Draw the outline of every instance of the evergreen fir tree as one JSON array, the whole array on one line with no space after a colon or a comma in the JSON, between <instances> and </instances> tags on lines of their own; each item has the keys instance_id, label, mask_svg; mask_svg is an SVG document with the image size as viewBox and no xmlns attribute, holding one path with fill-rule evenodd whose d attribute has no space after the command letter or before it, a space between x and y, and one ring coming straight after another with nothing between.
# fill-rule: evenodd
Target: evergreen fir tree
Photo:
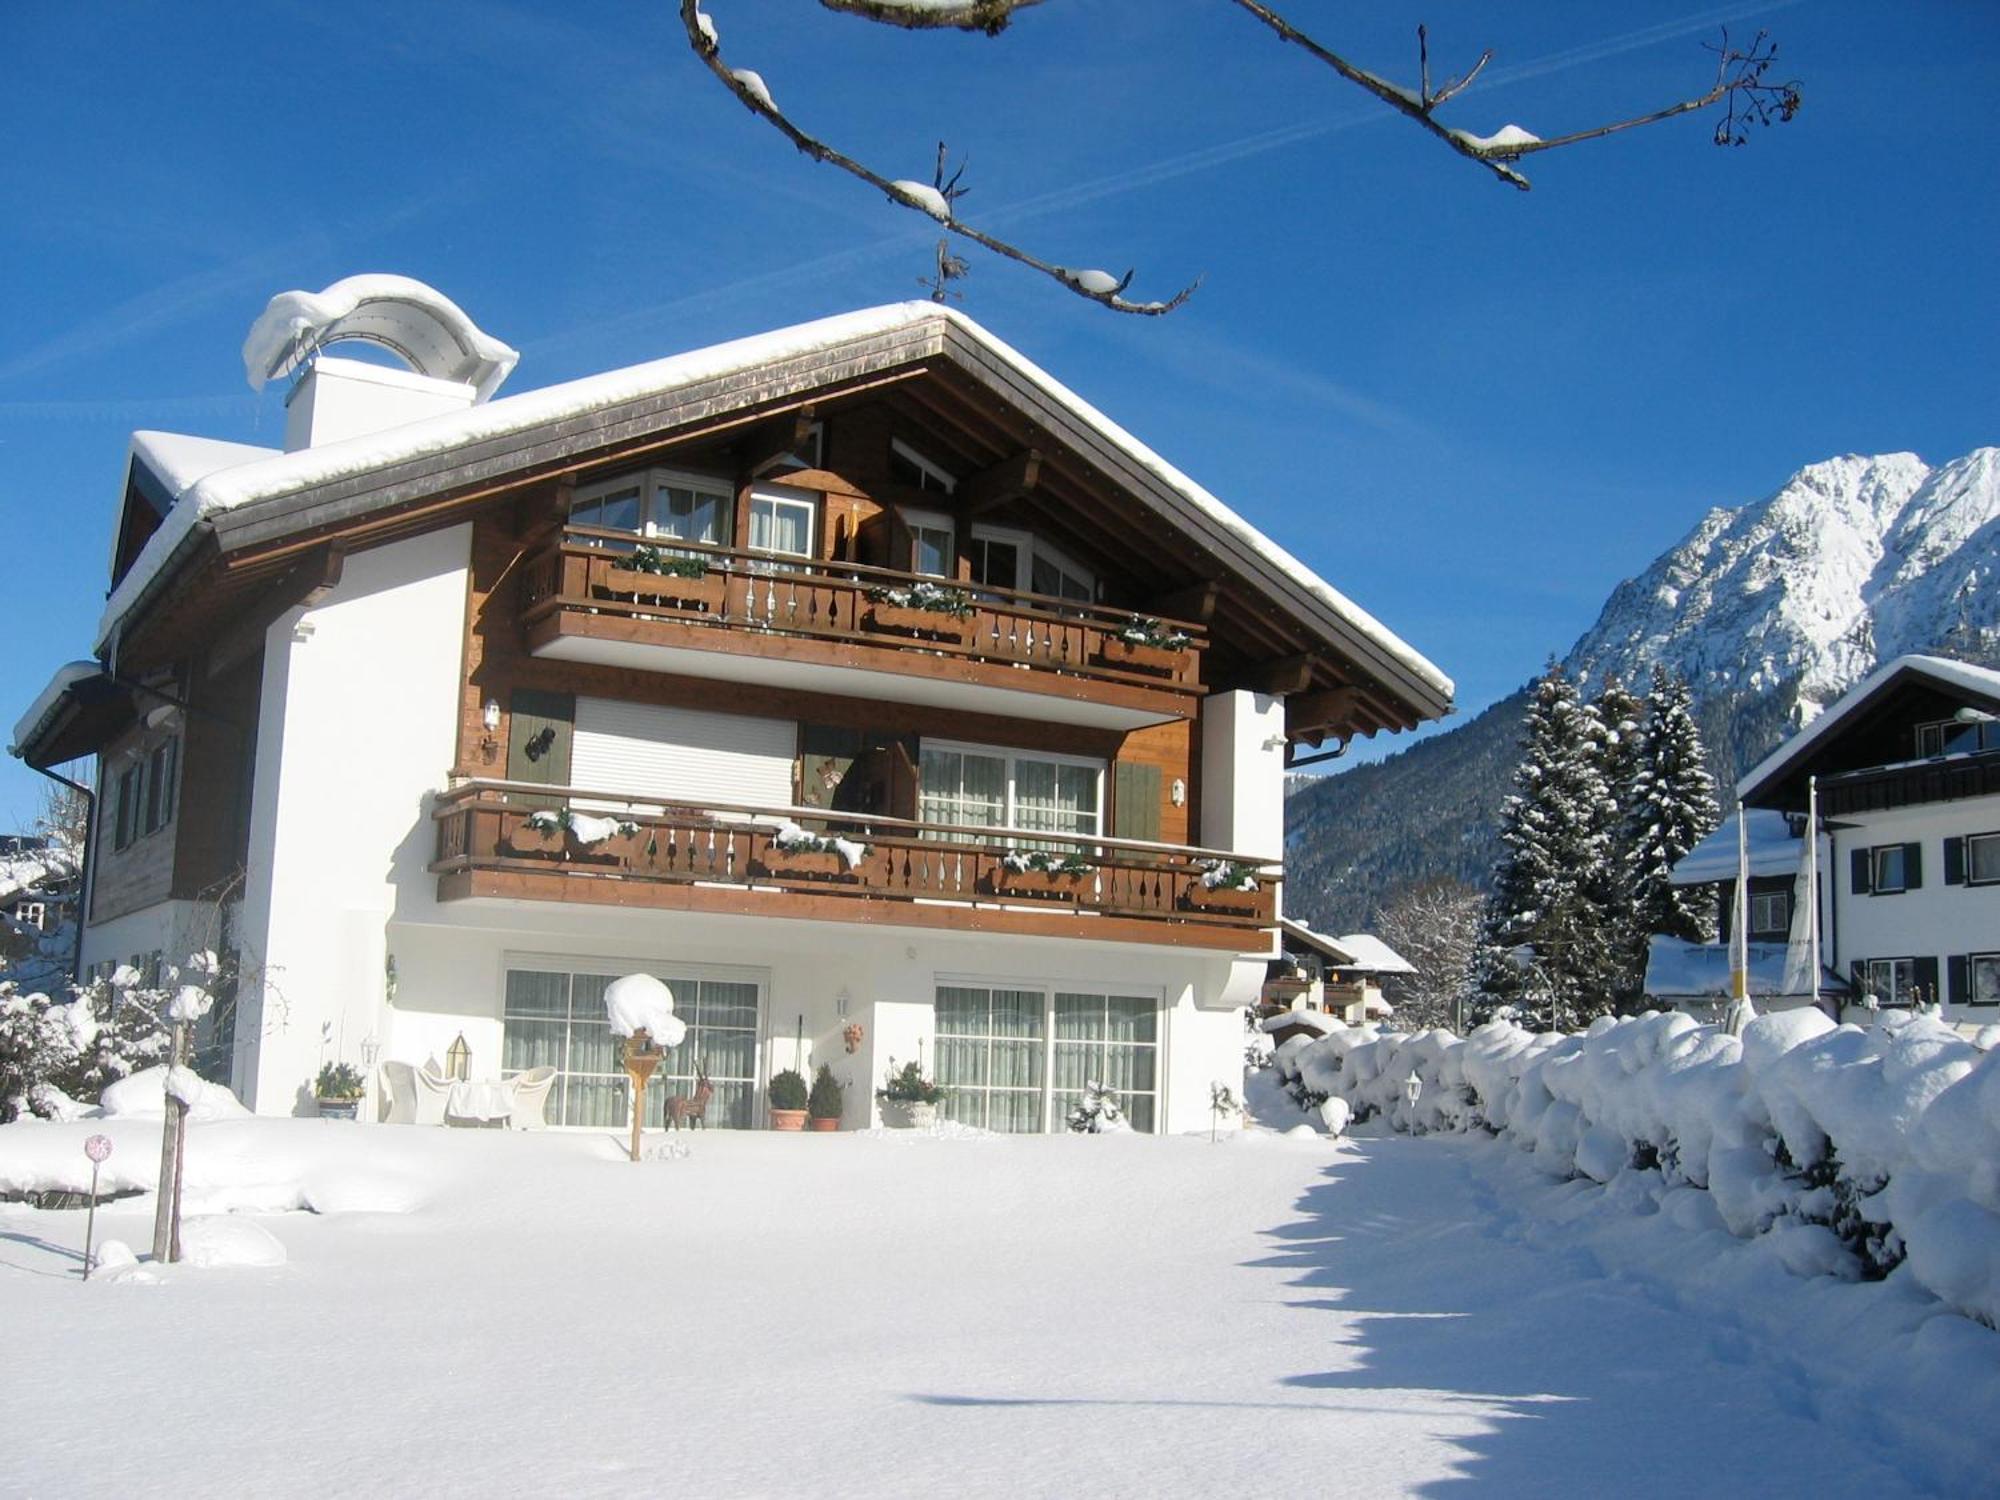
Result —
<instances>
[{"instance_id":1,"label":"evergreen fir tree","mask_svg":"<svg viewBox=\"0 0 2000 1500\"><path fill-rule=\"evenodd\" d=\"M1719 818L1714 781L1707 768L1706 751L1692 711L1691 693L1685 681L1670 672L1656 673L1649 699L1643 763L1633 788L1631 808L1635 833L1628 856L1628 882L1637 930L1643 935L1662 934L1700 943L1713 940L1713 914L1703 888L1680 888L1668 883L1670 867L1718 826Z\"/></svg>"},{"instance_id":2,"label":"evergreen fir tree","mask_svg":"<svg viewBox=\"0 0 2000 1500\"><path fill-rule=\"evenodd\" d=\"M1638 784L1647 763L1647 703L1629 691L1615 674L1607 674L1594 707L1603 733L1603 770L1611 806L1606 857L1599 871L1597 896L1604 914L1610 946L1607 951L1611 996L1618 1012L1631 1013L1642 1006L1648 935L1637 918L1632 876L1636 865L1635 852L1642 829Z\"/></svg>"},{"instance_id":3,"label":"evergreen fir tree","mask_svg":"<svg viewBox=\"0 0 2000 1500\"><path fill-rule=\"evenodd\" d=\"M1574 1030L1611 1008L1615 963L1605 897L1616 809L1604 778L1606 735L1601 721L1554 660L1536 685L1524 726L1524 754L1515 774L1516 793L1504 805L1500 838L1504 851L1495 871L1482 965L1482 986L1491 1001L1516 1006L1529 1024ZM1523 947L1533 954L1526 964L1517 958Z\"/></svg>"}]
</instances>

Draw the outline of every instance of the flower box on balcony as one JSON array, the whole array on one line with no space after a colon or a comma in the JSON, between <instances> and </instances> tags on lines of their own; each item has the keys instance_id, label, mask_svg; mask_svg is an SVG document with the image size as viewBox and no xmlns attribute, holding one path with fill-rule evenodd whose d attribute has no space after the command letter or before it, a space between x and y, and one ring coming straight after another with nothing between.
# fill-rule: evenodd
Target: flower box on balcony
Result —
<instances>
[{"instance_id":1,"label":"flower box on balcony","mask_svg":"<svg viewBox=\"0 0 2000 1500\"><path fill-rule=\"evenodd\" d=\"M1184 905L1190 909L1209 912L1252 913L1261 909L1263 898L1260 890L1225 887L1207 887L1196 881L1184 895Z\"/></svg>"},{"instance_id":2,"label":"flower box on balcony","mask_svg":"<svg viewBox=\"0 0 2000 1500\"><path fill-rule=\"evenodd\" d=\"M1090 886L1095 871L1069 872L1037 869L1013 870L1002 864L994 867L988 874L989 887L997 896L1076 901Z\"/></svg>"},{"instance_id":3,"label":"flower box on balcony","mask_svg":"<svg viewBox=\"0 0 2000 1500\"><path fill-rule=\"evenodd\" d=\"M613 566L606 569L603 585L609 594L616 596L630 595L641 600L672 605L685 609L703 609L710 613L718 613L722 607L727 579L722 573L709 572L700 577L686 577Z\"/></svg>"},{"instance_id":4,"label":"flower box on balcony","mask_svg":"<svg viewBox=\"0 0 2000 1500\"><path fill-rule=\"evenodd\" d=\"M508 852L525 855L561 855L566 849L567 834L564 827L524 818L507 833L505 841Z\"/></svg>"},{"instance_id":5,"label":"flower box on balcony","mask_svg":"<svg viewBox=\"0 0 2000 1500\"><path fill-rule=\"evenodd\" d=\"M869 604L864 620L866 629L908 635L917 635L964 644L970 620L944 611L876 602Z\"/></svg>"},{"instance_id":6,"label":"flower box on balcony","mask_svg":"<svg viewBox=\"0 0 2000 1500\"><path fill-rule=\"evenodd\" d=\"M1098 655L1105 666L1157 673L1169 676L1177 676L1188 656L1185 649L1128 640L1118 635L1107 635L1102 640Z\"/></svg>"},{"instance_id":7,"label":"flower box on balcony","mask_svg":"<svg viewBox=\"0 0 2000 1500\"><path fill-rule=\"evenodd\" d=\"M851 878L852 874L842 856L835 851L786 849L775 845L769 845L754 859L758 873L777 878L830 879Z\"/></svg>"}]
</instances>

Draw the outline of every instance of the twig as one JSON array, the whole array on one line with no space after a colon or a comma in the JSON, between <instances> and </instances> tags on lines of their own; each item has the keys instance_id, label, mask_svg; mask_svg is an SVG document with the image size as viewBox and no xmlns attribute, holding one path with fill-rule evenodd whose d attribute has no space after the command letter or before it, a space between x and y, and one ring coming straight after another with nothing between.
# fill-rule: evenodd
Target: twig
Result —
<instances>
[{"instance_id":1,"label":"twig","mask_svg":"<svg viewBox=\"0 0 2000 1500\"><path fill-rule=\"evenodd\" d=\"M722 60L715 25L698 9L698 0L680 0L680 11L689 44L713 75L755 114L766 120L810 158L836 167L882 191L892 201L936 219L948 231L1049 277L1078 295L1120 312L1157 317L1184 304L1200 284L1198 279L1164 301L1133 302L1123 296L1133 273L1116 280L1103 271L1073 270L1045 260L956 218L949 197L964 195L955 175L948 185L943 183L941 155L936 188L890 180L803 130L777 107L763 77L747 69L731 69ZM867 12L837 5L859 15Z\"/></svg>"},{"instance_id":2,"label":"twig","mask_svg":"<svg viewBox=\"0 0 2000 1500\"><path fill-rule=\"evenodd\" d=\"M819 0L824 8L863 19L913 30L932 29L958 29L995 35L1006 28L1016 11L1038 4L1041 0L969 0L953 5L912 4L905 0Z\"/></svg>"}]
</instances>

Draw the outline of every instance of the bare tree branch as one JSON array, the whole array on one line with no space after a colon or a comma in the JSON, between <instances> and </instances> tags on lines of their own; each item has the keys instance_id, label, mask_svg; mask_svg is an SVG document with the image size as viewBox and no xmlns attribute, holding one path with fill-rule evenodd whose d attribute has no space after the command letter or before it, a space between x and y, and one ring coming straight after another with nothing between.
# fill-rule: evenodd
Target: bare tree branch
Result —
<instances>
[{"instance_id":1,"label":"bare tree branch","mask_svg":"<svg viewBox=\"0 0 2000 1500\"><path fill-rule=\"evenodd\" d=\"M1016 11L1038 4L1042 0L967 0L958 4L913 4L906 0L819 0L824 8L863 19L913 30L934 29L958 29L995 35L1006 28Z\"/></svg>"},{"instance_id":2,"label":"bare tree branch","mask_svg":"<svg viewBox=\"0 0 2000 1500\"><path fill-rule=\"evenodd\" d=\"M811 159L834 166L881 190L892 201L925 214L941 223L948 231L1047 276L1078 295L1120 312L1157 317L1184 304L1200 284L1198 279L1165 301L1132 302L1122 295L1131 282L1131 270L1119 279L1102 270L1069 268L1047 261L956 218L951 199L967 192L955 175L947 185L942 176L943 158L941 150L936 186L908 180L891 180L804 131L777 107L765 79L750 69L731 69L722 59L717 31L711 19L698 9L698 0L680 0L680 11L689 44L715 77L755 114L766 120Z\"/></svg>"}]
</instances>

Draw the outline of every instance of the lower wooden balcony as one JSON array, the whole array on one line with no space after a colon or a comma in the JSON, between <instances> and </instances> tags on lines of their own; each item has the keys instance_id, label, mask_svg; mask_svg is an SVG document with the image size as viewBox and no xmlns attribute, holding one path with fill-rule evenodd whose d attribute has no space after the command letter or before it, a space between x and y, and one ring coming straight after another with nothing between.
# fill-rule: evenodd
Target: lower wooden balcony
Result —
<instances>
[{"instance_id":1,"label":"lower wooden balcony","mask_svg":"<svg viewBox=\"0 0 2000 1500\"><path fill-rule=\"evenodd\" d=\"M1036 833L1033 857L1009 845L1006 835L893 818L830 819L810 809L664 806L577 790L476 779L438 795L434 810L439 901L513 899L951 929L966 932L1142 943L1238 953L1266 951L1274 922L1279 869L1274 862L1240 854L1112 839L1077 840Z\"/></svg>"},{"instance_id":2,"label":"lower wooden balcony","mask_svg":"<svg viewBox=\"0 0 2000 1500\"><path fill-rule=\"evenodd\" d=\"M561 539L530 559L521 573L519 604L527 648L537 656L788 686L831 686L830 673L854 678L836 692L1123 728L1194 716L1199 708L1205 638L1202 627L1099 606L853 564L786 558L669 540L637 545L629 534L570 526Z\"/></svg>"}]
</instances>

